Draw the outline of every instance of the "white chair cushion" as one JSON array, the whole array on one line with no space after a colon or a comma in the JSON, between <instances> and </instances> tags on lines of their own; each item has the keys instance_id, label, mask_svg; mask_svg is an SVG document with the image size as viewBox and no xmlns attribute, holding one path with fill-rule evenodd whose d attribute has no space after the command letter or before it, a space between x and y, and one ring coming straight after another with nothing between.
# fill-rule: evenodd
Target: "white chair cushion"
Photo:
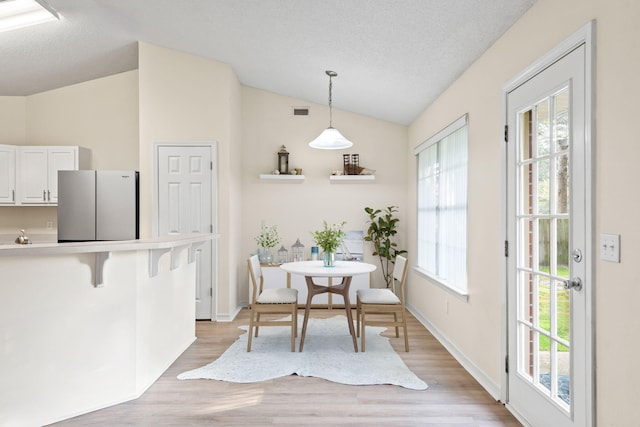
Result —
<instances>
[{"instance_id":1,"label":"white chair cushion","mask_svg":"<svg viewBox=\"0 0 640 427\"><path fill-rule=\"evenodd\" d=\"M358 297L363 304L400 304L400 299L389 289L361 289L357 291Z\"/></svg>"},{"instance_id":2,"label":"white chair cushion","mask_svg":"<svg viewBox=\"0 0 640 427\"><path fill-rule=\"evenodd\" d=\"M261 293L257 299L257 302L263 304L270 304L279 303L281 304L297 302L298 296L298 292L296 289L286 288L267 288Z\"/></svg>"}]
</instances>

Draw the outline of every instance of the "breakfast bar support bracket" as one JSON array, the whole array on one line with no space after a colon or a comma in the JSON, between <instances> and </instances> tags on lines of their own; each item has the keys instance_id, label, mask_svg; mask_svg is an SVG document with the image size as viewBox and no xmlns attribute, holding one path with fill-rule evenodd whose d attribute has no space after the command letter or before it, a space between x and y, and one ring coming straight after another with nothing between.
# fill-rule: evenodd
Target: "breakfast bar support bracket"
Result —
<instances>
[{"instance_id":1,"label":"breakfast bar support bracket","mask_svg":"<svg viewBox=\"0 0 640 427\"><path fill-rule=\"evenodd\" d=\"M180 265L180 260L182 252L188 247L184 245L182 246L178 246L174 247L171 251L171 265L170 270L174 270L181 266Z\"/></svg>"},{"instance_id":2,"label":"breakfast bar support bracket","mask_svg":"<svg viewBox=\"0 0 640 427\"><path fill-rule=\"evenodd\" d=\"M154 249L149 249L149 277L155 277L158 273L158 268L159 260L163 254L170 251L172 248L158 248Z\"/></svg>"},{"instance_id":3,"label":"breakfast bar support bracket","mask_svg":"<svg viewBox=\"0 0 640 427\"><path fill-rule=\"evenodd\" d=\"M104 287L104 280L103 275L104 269L104 265L106 261L110 256L110 252L95 252L95 259L94 282L94 287Z\"/></svg>"},{"instance_id":4,"label":"breakfast bar support bracket","mask_svg":"<svg viewBox=\"0 0 640 427\"><path fill-rule=\"evenodd\" d=\"M201 246L205 243L203 242L195 242L190 245L189 250L189 254L188 261L191 265L195 260L196 255L200 246Z\"/></svg>"}]
</instances>

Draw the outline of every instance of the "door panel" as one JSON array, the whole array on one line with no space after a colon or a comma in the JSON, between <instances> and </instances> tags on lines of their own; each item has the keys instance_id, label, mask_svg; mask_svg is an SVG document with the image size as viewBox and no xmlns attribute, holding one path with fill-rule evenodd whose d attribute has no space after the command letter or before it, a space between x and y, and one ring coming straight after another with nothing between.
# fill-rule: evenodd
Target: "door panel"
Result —
<instances>
[{"instance_id":1,"label":"door panel","mask_svg":"<svg viewBox=\"0 0 640 427\"><path fill-rule=\"evenodd\" d=\"M584 426L589 418L585 386L588 373L585 355L589 352L586 326L587 312L585 288L565 289L573 278L586 278L589 259L583 256L579 261L571 256L574 250L585 254L587 229L585 182L591 177L585 167L585 46L582 45L507 94L508 133L507 156L508 239L511 248L508 260L507 284L508 306L508 404L532 425Z\"/></svg>"},{"instance_id":2,"label":"door panel","mask_svg":"<svg viewBox=\"0 0 640 427\"><path fill-rule=\"evenodd\" d=\"M212 173L212 149L207 146L162 146L158 147L158 219L159 235L199 233L210 233L212 228ZM197 248L194 258L196 263L196 319L211 319L213 303L212 242L208 241Z\"/></svg>"}]
</instances>

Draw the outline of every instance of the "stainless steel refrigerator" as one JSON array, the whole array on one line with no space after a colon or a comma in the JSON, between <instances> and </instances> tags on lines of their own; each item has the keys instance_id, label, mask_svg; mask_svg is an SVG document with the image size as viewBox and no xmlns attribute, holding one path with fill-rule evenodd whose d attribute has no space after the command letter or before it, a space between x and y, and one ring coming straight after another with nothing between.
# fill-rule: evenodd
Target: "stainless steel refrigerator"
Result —
<instances>
[{"instance_id":1,"label":"stainless steel refrigerator","mask_svg":"<svg viewBox=\"0 0 640 427\"><path fill-rule=\"evenodd\" d=\"M139 238L139 173L135 171L95 170L79 170L75 171L58 171L58 205L57 210L58 232L58 242L134 240Z\"/></svg>"}]
</instances>

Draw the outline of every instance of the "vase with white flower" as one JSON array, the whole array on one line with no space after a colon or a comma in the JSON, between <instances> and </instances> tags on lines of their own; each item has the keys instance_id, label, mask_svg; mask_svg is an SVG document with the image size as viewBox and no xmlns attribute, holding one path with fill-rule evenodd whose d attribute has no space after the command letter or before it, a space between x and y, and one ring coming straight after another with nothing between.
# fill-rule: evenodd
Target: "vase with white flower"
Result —
<instances>
[{"instance_id":1,"label":"vase with white flower","mask_svg":"<svg viewBox=\"0 0 640 427\"><path fill-rule=\"evenodd\" d=\"M329 225L326 221L323 221L324 226L322 230L312 232L313 238L316 244L323 249L323 265L326 267L335 267L335 252L342 244L345 238L346 234L343 229L345 222L344 221L338 224Z\"/></svg>"},{"instance_id":2,"label":"vase with white flower","mask_svg":"<svg viewBox=\"0 0 640 427\"><path fill-rule=\"evenodd\" d=\"M276 224L271 227L267 226L263 223L261 227L261 231L259 235L254 238L260 248L258 254L260 262L264 264L269 264L273 263L273 255L270 249L280 243L280 239L278 233Z\"/></svg>"}]
</instances>

